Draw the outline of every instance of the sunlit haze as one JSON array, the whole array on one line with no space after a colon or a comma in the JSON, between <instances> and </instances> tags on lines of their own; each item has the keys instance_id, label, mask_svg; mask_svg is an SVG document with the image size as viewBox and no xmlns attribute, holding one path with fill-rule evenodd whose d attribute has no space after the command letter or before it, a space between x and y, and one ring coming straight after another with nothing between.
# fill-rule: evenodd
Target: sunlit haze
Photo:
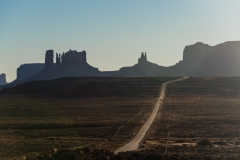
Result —
<instances>
[{"instance_id":1,"label":"sunlit haze","mask_svg":"<svg viewBox=\"0 0 240 160\"><path fill-rule=\"evenodd\" d=\"M50 1L46 0L0 0L0 73L6 73L8 83L16 78L16 70L21 64L28 63L43 63L46 50L53 49L55 53L60 53L68 51L70 49L79 51L86 50L88 63L93 66L99 68L100 71L117 70L121 67L135 65L142 51L147 52L148 60L163 66L168 66L173 65L182 59L184 46L202 42L210 45L214 45L228 41L235 41L240 40L240 0L200 0L196 1L190 0L184 0L180 1L172 0L120 0L116 1L104 0L73 0L69 1L63 0L54 0Z\"/></svg>"}]
</instances>

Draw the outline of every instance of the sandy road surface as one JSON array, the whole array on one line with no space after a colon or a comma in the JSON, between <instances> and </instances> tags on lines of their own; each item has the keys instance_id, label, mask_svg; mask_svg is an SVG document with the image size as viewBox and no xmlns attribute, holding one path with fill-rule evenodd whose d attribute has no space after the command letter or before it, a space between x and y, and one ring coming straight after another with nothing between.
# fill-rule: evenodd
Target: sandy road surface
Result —
<instances>
[{"instance_id":1,"label":"sandy road surface","mask_svg":"<svg viewBox=\"0 0 240 160\"><path fill-rule=\"evenodd\" d=\"M165 97L165 93L167 84L182 80L186 79L189 77L185 77L183 78L171 81L164 83L163 84L161 89L161 93L159 98L150 116L147 120L142 127L131 141L114 152L116 155L119 152L123 152L133 150L137 150L139 145L139 144L142 140L146 134L156 116L158 111L161 106L162 102Z\"/></svg>"}]
</instances>

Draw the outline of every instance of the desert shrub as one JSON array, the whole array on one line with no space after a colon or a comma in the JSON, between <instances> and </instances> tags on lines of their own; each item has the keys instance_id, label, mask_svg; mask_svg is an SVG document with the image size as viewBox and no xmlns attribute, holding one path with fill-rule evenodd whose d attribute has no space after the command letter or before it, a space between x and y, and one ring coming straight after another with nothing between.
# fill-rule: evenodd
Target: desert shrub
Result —
<instances>
[{"instance_id":1,"label":"desert shrub","mask_svg":"<svg viewBox=\"0 0 240 160\"><path fill-rule=\"evenodd\" d=\"M45 138L45 140L55 140L55 138L53 137L47 137L49 138Z\"/></svg>"},{"instance_id":2,"label":"desert shrub","mask_svg":"<svg viewBox=\"0 0 240 160\"><path fill-rule=\"evenodd\" d=\"M95 158L94 156L94 160L108 160L110 159L106 156L102 154L97 155Z\"/></svg>"},{"instance_id":3,"label":"desert shrub","mask_svg":"<svg viewBox=\"0 0 240 160\"><path fill-rule=\"evenodd\" d=\"M183 139L179 139L174 142L176 143L183 143L187 141Z\"/></svg>"},{"instance_id":4,"label":"desert shrub","mask_svg":"<svg viewBox=\"0 0 240 160\"><path fill-rule=\"evenodd\" d=\"M240 159L240 154L237 154L236 157L238 159Z\"/></svg>"},{"instance_id":5,"label":"desert shrub","mask_svg":"<svg viewBox=\"0 0 240 160\"><path fill-rule=\"evenodd\" d=\"M147 155L142 159L147 160L164 160L164 157L162 155L154 153L152 153Z\"/></svg>"},{"instance_id":6,"label":"desert shrub","mask_svg":"<svg viewBox=\"0 0 240 160\"><path fill-rule=\"evenodd\" d=\"M63 149L61 150L57 150L55 153L54 151L51 153L43 153L43 154L38 156L37 159L40 160L54 160L52 159L57 160L77 160L78 156L76 152L75 154L75 152L68 149Z\"/></svg>"},{"instance_id":7,"label":"desert shrub","mask_svg":"<svg viewBox=\"0 0 240 160\"><path fill-rule=\"evenodd\" d=\"M95 150L90 154L94 155L92 156L95 157L99 155L105 155L110 157L114 155L112 152L102 149L99 149Z\"/></svg>"},{"instance_id":8,"label":"desert shrub","mask_svg":"<svg viewBox=\"0 0 240 160\"><path fill-rule=\"evenodd\" d=\"M213 144L218 145L227 145L227 143L223 141L219 141L217 142L213 142Z\"/></svg>"},{"instance_id":9,"label":"desert shrub","mask_svg":"<svg viewBox=\"0 0 240 160\"><path fill-rule=\"evenodd\" d=\"M41 156L38 155L37 158L39 160L45 160L45 158Z\"/></svg>"},{"instance_id":10,"label":"desert shrub","mask_svg":"<svg viewBox=\"0 0 240 160\"><path fill-rule=\"evenodd\" d=\"M143 156L141 153L137 152L132 152L130 153L133 157L138 158L139 158Z\"/></svg>"},{"instance_id":11,"label":"desert shrub","mask_svg":"<svg viewBox=\"0 0 240 160\"><path fill-rule=\"evenodd\" d=\"M210 140L207 139L203 139L197 143L198 145L207 146L211 146L212 148L212 144Z\"/></svg>"},{"instance_id":12,"label":"desert shrub","mask_svg":"<svg viewBox=\"0 0 240 160\"><path fill-rule=\"evenodd\" d=\"M45 153L42 154L37 156L37 159L40 160L52 160L53 158L51 155L51 154L45 152Z\"/></svg>"},{"instance_id":13,"label":"desert shrub","mask_svg":"<svg viewBox=\"0 0 240 160\"><path fill-rule=\"evenodd\" d=\"M240 142L239 141L235 141L235 145L240 145Z\"/></svg>"},{"instance_id":14,"label":"desert shrub","mask_svg":"<svg viewBox=\"0 0 240 160\"><path fill-rule=\"evenodd\" d=\"M76 149L77 153L82 154L89 154L90 153L90 149L87 147L81 147L83 148L78 148Z\"/></svg>"},{"instance_id":15,"label":"desert shrub","mask_svg":"<svg viewBox=\"0 0 240 160\"><path fill-rule=\"evenodd\" d=\"M236 160L240 159L240 155L236 155L231 157L221 157L213 156L188 155L184 155L174 154L170 155L166 154L166 155L159 154L159 151L153 150L147 150L128 152L122 152L116 155L109 151L101 149L94 150L93 152L88 148L79 148L72 150L67 149L59 150L55 149L51 151L45 152L41 154L36 158L39 160ZM207 144L203 139L200 144L201 145L209 145L209 140Z\"/></svg>"},{"instance_id":16,"label":"desert shrub","mask_svg":"<svg viewBox=\"0 0 240 160\"><path fill-rule=\"evenodd\" d=\"M180 160L180 158L178 157L171 156L170 155L169 160Z\"/></svg>"},{"instance_id":17,"label":"desert shrub","mask_svg":"<svg viewBox=\"0 0 240 160\"><path fill-rule=\"evenodd\" d=\"M78 156L77 155L76 153L72 152L65 152L67 153L62 153L59 158L58 160L76 160Z\"/></svg>"},{"instance_id":18,"label":"desert shrub","mask_svg":"<svg viewBox=\"0 0 240 160\"><path fill-rule=\"evenodd\" d=\"M67 152L71 152L71 150L69 149L60 149L56 152L59 154L62 154Z\"/></svg>"},{"instance_id":19,"label":"desert shrub","mask_svg":"<svg viewBox=\"0 0 240 160\"><path fill-rule=\"evenodd\" d=\"M117 154L119 155L115 155L110 159L113 160L123 160L124 158L124 156L122 155Z\"/></svg>"},{"instance_id":20,"label":"desert shrub","mask_svg":"<svg viewBox=\"0 0 240 160\"><path fill-rule=\"evenodd\" d=\"M204 158L206 159L204 160L214 160L216 158L213 158L209 156L208 156Z\"/></svg>"},{"instance_id":21,"label":"desert shrub","mask_svg":"<svg viewBox=\"0 0 240 160\"><path fill-rule=\"evenodd\" d=\"M187 156L181 156L181 160L191 160L191 157Z\"/></svg>"},{"instance_id":22,"label":"desert shrub","mask_svg":"<svg viewBox=\"0 0 240 160\"><path fill-rule=\"evenodd\" d=\"M238 158L232 156L231 157L227 157L223 160L238 160Z\"/></svg>"},{"instance_id":23,"label":"desert shrub","mask_svg":"<svg viewBox=\"0 0 240 160\"><path fill-rule=\"evenodd\" d=\"M135 158L134 156L130 155L126 155L125 160L136 160L140 158Z\"/></svg>"},{"instance_id":24,"label":"desert shrub","mask_svg":"<svg viewBox=\"0 0 240 160\"><path fill-rule=\"evenodd\" d=\"M180 160L180 155L176 154L171 155L168 159L169 160Z\"/></svg>"}]
</instances>

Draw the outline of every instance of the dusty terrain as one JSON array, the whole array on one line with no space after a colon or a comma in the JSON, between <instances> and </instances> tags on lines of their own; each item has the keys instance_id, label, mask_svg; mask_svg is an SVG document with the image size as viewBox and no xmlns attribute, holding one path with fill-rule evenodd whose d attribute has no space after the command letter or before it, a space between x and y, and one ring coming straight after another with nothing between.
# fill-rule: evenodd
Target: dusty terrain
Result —
<instances>
[{"instance_id":1,"label":"dusty terrain","mask_svg":"<svg viewBox=\"0 0 240 160\"><path fill-rule=\"evenodd\" d=\"M11 89L1 91L0 100L0 158L11 159L23 156L32 156L44 151L56 148L73 148L83 146L91 149L102 148L113 151L131 139L136 133L149 116L159 96L161 84L167 81L173 80L178 78L149 78L138 77L134 78L94 78L64 79L52 81L41 82L33 82ZM84 93L87 89L94 92L88 92L85 97ZM111 94L107 94L109 89Z\"/></svg>"},{"instance_id":2,"label":"dusty terrain","mask_svg":"<svg viewBox=\"0 0 240 160\"><path fill-rule=\"evenodd\" d=\"M161 92L157 101L154 108L153 109L149 117L148 118L137 133L131 141L120 148L113 153L118 154L120 152L125 152L129 151L138 150L141 145L140 142L142 141L146 134L153 122L157 115L159 109L160 110L163 103L164 97L165 99L166 88L167 84L173 83L179 81L187 79L189 77L183 77L185 78L176 79L178 80L169 81L165 83L163 83L161 88Z\"/></svg>"},{"instance_id":3,"label":"dusty terrain","mask_svg":"<svg viewBox=\"0 0 240 160\"><path fill-rule=\"evenodd\" d=\"M163 105L143 142L147 147L159 150L160 153L165 153L167 147L167 153L171 154L175 153L180 154L186 154L218 156L232 156L240 153L240 84L240 78L189 78L187 80L169 84L167 88L166 98ZM210 145L202 146L196 144L203 139L207 139L210 141Z\"/></svg>"}]
</instances>

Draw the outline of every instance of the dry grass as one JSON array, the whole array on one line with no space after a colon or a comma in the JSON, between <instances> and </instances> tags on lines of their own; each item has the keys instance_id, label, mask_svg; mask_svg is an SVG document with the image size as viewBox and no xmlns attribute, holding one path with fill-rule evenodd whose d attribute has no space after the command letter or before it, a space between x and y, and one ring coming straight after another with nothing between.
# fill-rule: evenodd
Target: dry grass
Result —
<instances>
[{"instance_id":1,"label":"dry grass","mask_svg":"<svg viewBox=\"0 0 240 160\"><path fill-rule=\"evenodd\" d=\"M170 142L169 151L171 153L178 153L210 155L226 155L224 156L240 154L240 147L237 143L240 139L240 78L188 78L190 79L168 85L166 98L163 106L147 135L146 139L150 141L158 141L158 145L150 145L153 147L160 147L166 146L167 136L168 130L170 134L169 140ZM205 138L210 140L213 145L213 148L196 146L197 142ZM176 145L174 142L181 140L187 142ZM218 145L222 142L226 145ZM169 116L171 120L169 124ZM169 129L167 129L167 125L169 125Z\"/></svg>"},{"instance_id":2,"label":"dry grass","mask_svg":"<svg viewBox=\"0 0 240 160\"><path fill-rule=\"evenodd\" d=\"M1 159L12 159L21 156L32 156L42 151L50 150L54 148L74 148L82 146L89 147L90 149L103 148L113 151L131 139L151 113L153 107L157 100L160 90L161 83L177 78L140 78L114 78L105 79L101 78L101 81L111 80L111 84L117 83L119 87L110 89L118 92L119 88L126 87L125 91L131 93L131 96L118 95L105 97L83 97L74 99L64 98L48 97L48 95L39 95L31 94L35 89L28 88L28 95L22 95L17 94L11 95L0 95L0 155ZM76 80L81 84L83 84L80 78ZM92 79L84 79L85 83ZM18 92L25 89L22 86ZM50 90L42 88L43 91ZM98 79L94 77L94 82ZM42 86L46 87L47 83Z\"/></svg>"}]
</instances>

